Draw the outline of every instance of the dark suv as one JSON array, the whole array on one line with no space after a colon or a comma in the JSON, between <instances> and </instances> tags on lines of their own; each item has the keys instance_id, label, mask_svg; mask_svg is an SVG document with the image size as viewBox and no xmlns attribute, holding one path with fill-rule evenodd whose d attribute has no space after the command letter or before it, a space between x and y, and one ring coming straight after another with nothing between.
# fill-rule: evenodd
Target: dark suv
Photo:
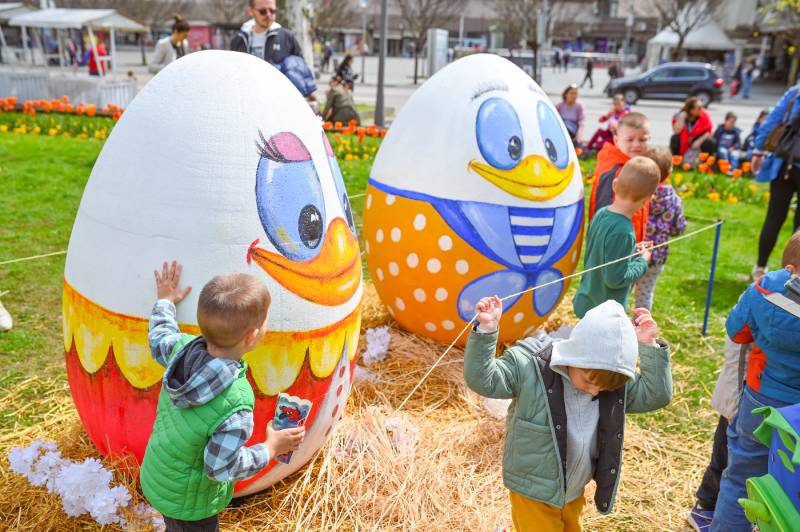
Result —
<instances>
[{"instance_id":1,"label":"dark suv","mask_svg":"<svg viewBox=\"0 0 800 532\"><path fill-rule=\"evenodd\" d=\"M713 101L721 101L723 92L724 80L717 75L710 64L697 62L672 62L660 65L641 74L617 79L610 82L606 90L608 97L621 93L629 104L633 104L640 99L658 99L683 100L689 96L697 96L706 108Z\"/></svg>"}]
</instances>

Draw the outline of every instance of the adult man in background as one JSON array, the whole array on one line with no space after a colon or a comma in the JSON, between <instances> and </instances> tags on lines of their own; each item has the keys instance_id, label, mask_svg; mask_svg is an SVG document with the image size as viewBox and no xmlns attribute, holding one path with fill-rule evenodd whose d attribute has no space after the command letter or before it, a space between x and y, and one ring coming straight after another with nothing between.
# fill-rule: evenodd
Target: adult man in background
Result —
<instances>
[{"instance_id":1,"label":"adult man in background","mask_svg":"<svg viewBox=\"0 0 800 532\"><path fill-rule=\"evenodd\" d=\"M246 23L240 31L232 38L230 48L234 51L249 53L266 61L275 66L280 65L287 56L294 55L302 57L301 47L292 32L282 27L276 20L277 9L275 0L248 0L247 12L253 19L252 27Z\"/></svg>"}]
</instances>

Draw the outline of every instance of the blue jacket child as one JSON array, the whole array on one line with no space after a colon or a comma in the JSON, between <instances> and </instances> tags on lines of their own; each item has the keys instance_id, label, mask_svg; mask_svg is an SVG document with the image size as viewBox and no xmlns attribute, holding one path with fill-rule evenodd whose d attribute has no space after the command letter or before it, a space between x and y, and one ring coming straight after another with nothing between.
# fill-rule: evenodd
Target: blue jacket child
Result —
<instances>
[{"instance_id":1,"label":"blue jacket child","mask_svg":"<svg viewBox=\"0 0 800 532\"><path fill-rule=\"evenodd\" d=\"M763 151L767 139L771 132L783 121L785 116L789 110L789 106L792 105L791 114L788 118L789 122L800 113L800 84L796 84L784 93L782 97L761 125L755 138L755 147L757 151ZM771 153L766 158L757 176L757 180L763 182L771 182L777 177L785 161ZM800 161L795 161L794 166L800 168Z\"/></svg>"},{"instance_id":2,"label":"blue jacket child","mask_svg":"<svg viewBox=\"0 0 800 532\"><path fill-rule=\"evenodd\" d=\"M788 294L784 284L798 273L800 262L800 231L789 240L783 255L784 268L767 273L746 289L731 312L726 323L727 334L737 343L754 343L748 368L747 381L740 398L738 412L731 422L727 432L728 444L728 464L722 475L719 493L710 532L750 531L751 526L737 500L747 496L745 480L767 474L769 450L754 437L754 432L763 419L752 414L754 409L765 406L781 407L800 402L800 317L794 315L768 300L767 296L774 293Z\"/></svg>"}]
</instances>

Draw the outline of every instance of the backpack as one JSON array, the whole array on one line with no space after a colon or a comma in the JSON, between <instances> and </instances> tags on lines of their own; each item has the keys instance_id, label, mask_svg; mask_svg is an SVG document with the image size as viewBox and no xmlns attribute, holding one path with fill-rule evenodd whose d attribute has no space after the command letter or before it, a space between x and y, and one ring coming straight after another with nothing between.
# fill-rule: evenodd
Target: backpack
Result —
<instances>
[{"instance_id":1,"label":"backpack","mask_svg":"<svg viewBox=\"0 0 800 532\"><path fill-rule=\"evenodd\" d=\"M782 121L768 135L765 142L765 151L776 152L777 148L784 136L784 132L792 114L797 94L800 90L800 86L795 87L795 91L791 98L788 105Z\"/></svg>"}]
</instances>

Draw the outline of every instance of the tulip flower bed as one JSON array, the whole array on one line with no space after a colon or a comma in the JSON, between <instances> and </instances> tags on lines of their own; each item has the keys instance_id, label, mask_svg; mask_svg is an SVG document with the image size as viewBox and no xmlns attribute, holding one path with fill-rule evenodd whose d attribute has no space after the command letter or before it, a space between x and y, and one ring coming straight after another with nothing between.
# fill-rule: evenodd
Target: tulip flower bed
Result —
<instances>
[{"instance_id":1,"label":"tulip flower bed","mask_svg":"<svg viewBox=\"0 0 800 532\"><path fill-rule=\"evenodd\" d=\"M123 110L113 104L99 110L92 104L71 104L67 96L60 99L18 102L16 97L0 99L0 132L4 133L27 134L70 137L85 139L92 138L102 140L107 138L114 124L120 117Z\"/></svg>"}]
</instances>

